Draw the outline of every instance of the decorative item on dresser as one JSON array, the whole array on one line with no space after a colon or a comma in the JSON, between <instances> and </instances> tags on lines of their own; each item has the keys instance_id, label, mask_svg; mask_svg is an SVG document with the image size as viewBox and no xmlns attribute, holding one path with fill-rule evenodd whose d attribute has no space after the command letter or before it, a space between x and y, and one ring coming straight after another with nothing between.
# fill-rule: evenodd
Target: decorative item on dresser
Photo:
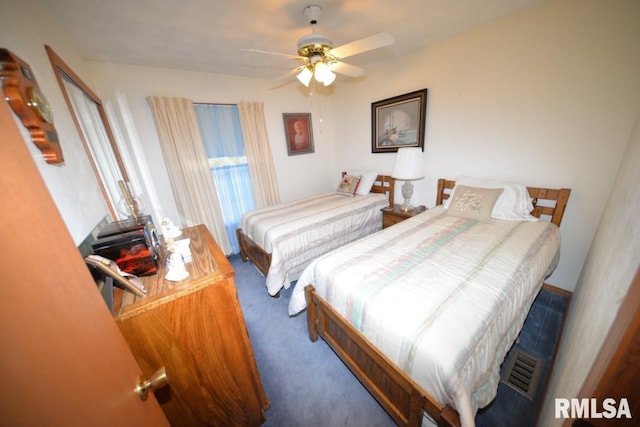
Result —
<instances>
[{"instance_id":1,"label":"decorative item on dresser","mask_svg":"<svg viewBox=\"0 0 640 427\"><path fill-rule=\"evenodd\" d=\"M189 238L192 261L185 265L189 272L188 278L180 281L165 281L166 267L161 261L156 275L141 278L148 295L141 297L118 289L114 304L114 317L144 374L150 378L161 366L166 369L169 385L156 391L155 395L172 426L220 426L225 425L258 426L266 420L265 411L270 405L262 384L236 291L233 269L205 226L201 225L184 229L181 238Z\"/></svg>"},{"instance_id":2,"label":"decorative item on dresser","mask_svg":"<svg viewBox=\"0 0 640 427\"><path fill-rule=\"evenodd\" d=\"M414 217L317 258L301 275L289 301L289 315L295 315L306 308L309 332L313 342L322 337L399 425L419 426L425 416L441 426L473 425L476 410L491 402L497 390L500 365L523 325L534 298L557 265L560 248L560 224L570 193L570 189L548 189L484 180L460 179L457 186L455 181L439 180L437 202L449 199L448 206L440 205ZM549 217L548 222L533 217Z\"/></svg>"},{"instance_id":3,"label":"decorative item on dresser","mask_svg":"<svg viewBox=\"0 0 640 427\"><path fill-rule=\"evenodd\" d=\"M159 240L150 214L138 217L113 222L101 228L96 238L91 244L94 254L113 260L123 272L139 276L151 275L157 273L157 260L159 248Z\"/></svg>"},{"instance_id":4,"label":"decorative item on dresser","mask_svg":"<svg viewBox=\"0 0 640 427\"><path fill-rule=\"evenodd\" d=\"M342 245L380 230L381 226L380 208L393 205L394 195L394 178L369 171L342 172L342 177L336 191L323 193L281 204L247 212L241 218L240 227L237 231L242 261L251 260L261 273L266 276L266 285L268 293L273 296L277 295L283 287L288 287L312 259Z\"/></svg>"}]
</instances>

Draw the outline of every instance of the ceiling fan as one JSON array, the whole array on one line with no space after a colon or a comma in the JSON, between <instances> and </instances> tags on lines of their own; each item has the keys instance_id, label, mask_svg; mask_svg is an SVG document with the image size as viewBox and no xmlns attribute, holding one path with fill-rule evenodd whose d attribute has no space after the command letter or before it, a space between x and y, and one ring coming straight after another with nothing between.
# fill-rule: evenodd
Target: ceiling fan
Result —
<instances>
[{"instance_id":1,"label":"ceiling fan","mask_svg":"<svg viewBox=\"0 0 640 427\"><path fill-rule=\"evenodd\" d=\"M299 38L297 45L297 55L291 55L252 49L246 49L246 51L287 56L303 63L280 78L285 79L295 74L299 81L307 87L309 86L312 78L328 87L335 79L337 73L353 77L358 77L364 74L364 69L342 62L342 59L393 44L395 40L391 34L382 32L336 47L333 46L333 41L328 37L315 32L316 26L322 10L319 5L308 5L303 10L303 14L311 25L312 33Z\"/></svg>"}]
</instances>

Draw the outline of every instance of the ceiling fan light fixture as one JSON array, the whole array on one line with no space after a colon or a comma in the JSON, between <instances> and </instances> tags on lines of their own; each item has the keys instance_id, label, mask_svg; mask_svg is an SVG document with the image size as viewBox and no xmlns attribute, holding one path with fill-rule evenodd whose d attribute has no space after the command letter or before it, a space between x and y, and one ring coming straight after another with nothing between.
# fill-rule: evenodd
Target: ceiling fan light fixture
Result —
<instances>
[{"instance_id":1,"label":"ceiling fan light fixture","mask_svg":"<svg viewBox=\"0 0 640 427\"><path fill-rule=\"evenodd\" d=\"M327 73L323 82L324 86L328 86L332 84L336 77L336 74L334 73L330 70L328 70L328 73Z\"/></svg>"},{"instance_id":2,"label":"ceiling fan light fixture","mask_svg":"<svg viewBox=\"0 0 640 427\"><path fill-rule=\"evenodd\" d=\"M393 44L395 40L391 34L382 32L335 47L332 39L316 32L316 28L322 9L319 5L312 4L304 8L303 12L311 27L312 32L298 39L297 48L297 56L287 54L251 49L246 49L254 52L280 55L289 57L304 64L293 69L280 79L290 79L293 74L304 86L309 87L313 79L327 87L336 80L336 73L355 78L364 75L364 70L356 66L351 65L341 61L345 58Z\"/></svg>"},{"instance_id":3,"label":"ceiling fan light fixture","mask_svg":"<svg viewBox=\"0 0 640 427\"><path fill-rule=\"evenodd\" d=\"M332 72L329 67L323 60L314 64L314 76L317 81L323 83L330 79ZM335 74L334 77L335 79Z\"/></svg>"},{"instance_id":4,"label":"ceiling fan light fixture","mask_svg":"<svg viewBox=\"0 0 640 427\"><path fill-rule=\"evenodd\" d=\"M305 66L296 76L299 81L304 85L308 88L310 83L312 76L313 78L313 72L309 69L310 68Z\"/></svg>"}]
</instances>

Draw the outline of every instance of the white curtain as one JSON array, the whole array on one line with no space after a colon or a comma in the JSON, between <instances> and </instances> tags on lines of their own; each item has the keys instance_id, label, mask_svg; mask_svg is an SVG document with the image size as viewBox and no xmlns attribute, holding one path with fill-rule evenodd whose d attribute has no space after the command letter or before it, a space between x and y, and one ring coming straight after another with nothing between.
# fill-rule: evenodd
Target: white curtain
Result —
<instances>
[{"instance_id":1,"label":"white curtain","mask_svg":"<svg viewBox=\"0 0 640 427\"><path fill-rule=\"evenodd\" d=\"M232 250L227 236L218 198L208 164L207 157L200 134L192 100L181 98L155 97L147 97L156 125L174 196L183 226L191 226L199 224L203 224L207 226L219 246L226 255L231 254Z\"/></svg>"},{"instance_id":2,"label":"white curtain","mask_svg":"<svg viewBox=\"0 0 640 427\"><path fill-rule=\"evenodd\" d=\"M247 160L253 188L256 207L260 208L270 206L280 202L279 193L272 155L266 129L263 102L240 102L238 106Z\"/></svg>"},{"instance_id":3,"label":"white curtain","mask_svg":"<svg viewBox=\"0 0 640 427\"><path fill-rule=\"evenodd\" d=\"M242 215L247 212L255 209L255 205L251 180L243 141L242 132L237 105L230 105L194 104L194 110L198 121L200 132L218 196L228 238L234 254L240 251L236 231L239 227Z\"/></svg>"}]
</instances>

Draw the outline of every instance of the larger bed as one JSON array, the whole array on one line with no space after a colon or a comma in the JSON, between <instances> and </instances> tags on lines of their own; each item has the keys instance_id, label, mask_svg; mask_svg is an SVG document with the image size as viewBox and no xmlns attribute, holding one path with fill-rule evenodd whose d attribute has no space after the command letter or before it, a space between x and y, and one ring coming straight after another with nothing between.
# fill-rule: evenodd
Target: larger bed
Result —
<instances>
[{"instance_id":1,"label":"larger bed","mask_svg":"<svg viewBox=\"0 0 640 427\"><path fill-rule=\"evenodd\" d=\"M499 380L499 367L522 327L529 310L544 281L556 266L559 255L560 239L559 226L570 193L569 189L522 188L529 206L520 219L479 218L473 215L457 215L456 207L474 202L479 195L490 199L490 190L460 185L454 189L455 181L440 180L437 207L317 258L302 274L291 297L288 313L295 315L306 307L310 337L314 341L320 335L363 383L399 425L421 425L424 412L439 425L473 426L476 411L494 400ZM506 188L493 194L496 208L512 188ZM440 204L449 197L452 188L457 194L446 208ZM550 221L537 220L541 216L550 216ZM547 198L553 203L537 202Z\"/></svg>"},{"instance_id":2,"label":"larger bed","mask_svg":"<svg viewBox=\"0 0 640 427\"><path fill-rule=\"evenodd\" d=\"M288 288L291 282L296 280L305 267L315 258L331 250L380 230L382 226L382 218L381 209L393 205L394 195L394 180L391 176L379 175L374 172L342 172L342 180L351 177L360 177L358 184L343 191L328 192L245 213L241 218L240 227L237 231L241 257L245 261L250 260L266 278L267 292L274 297L284 288ZM352 188L355 194L349 194Z\"/></svg>"}]
</instances>

